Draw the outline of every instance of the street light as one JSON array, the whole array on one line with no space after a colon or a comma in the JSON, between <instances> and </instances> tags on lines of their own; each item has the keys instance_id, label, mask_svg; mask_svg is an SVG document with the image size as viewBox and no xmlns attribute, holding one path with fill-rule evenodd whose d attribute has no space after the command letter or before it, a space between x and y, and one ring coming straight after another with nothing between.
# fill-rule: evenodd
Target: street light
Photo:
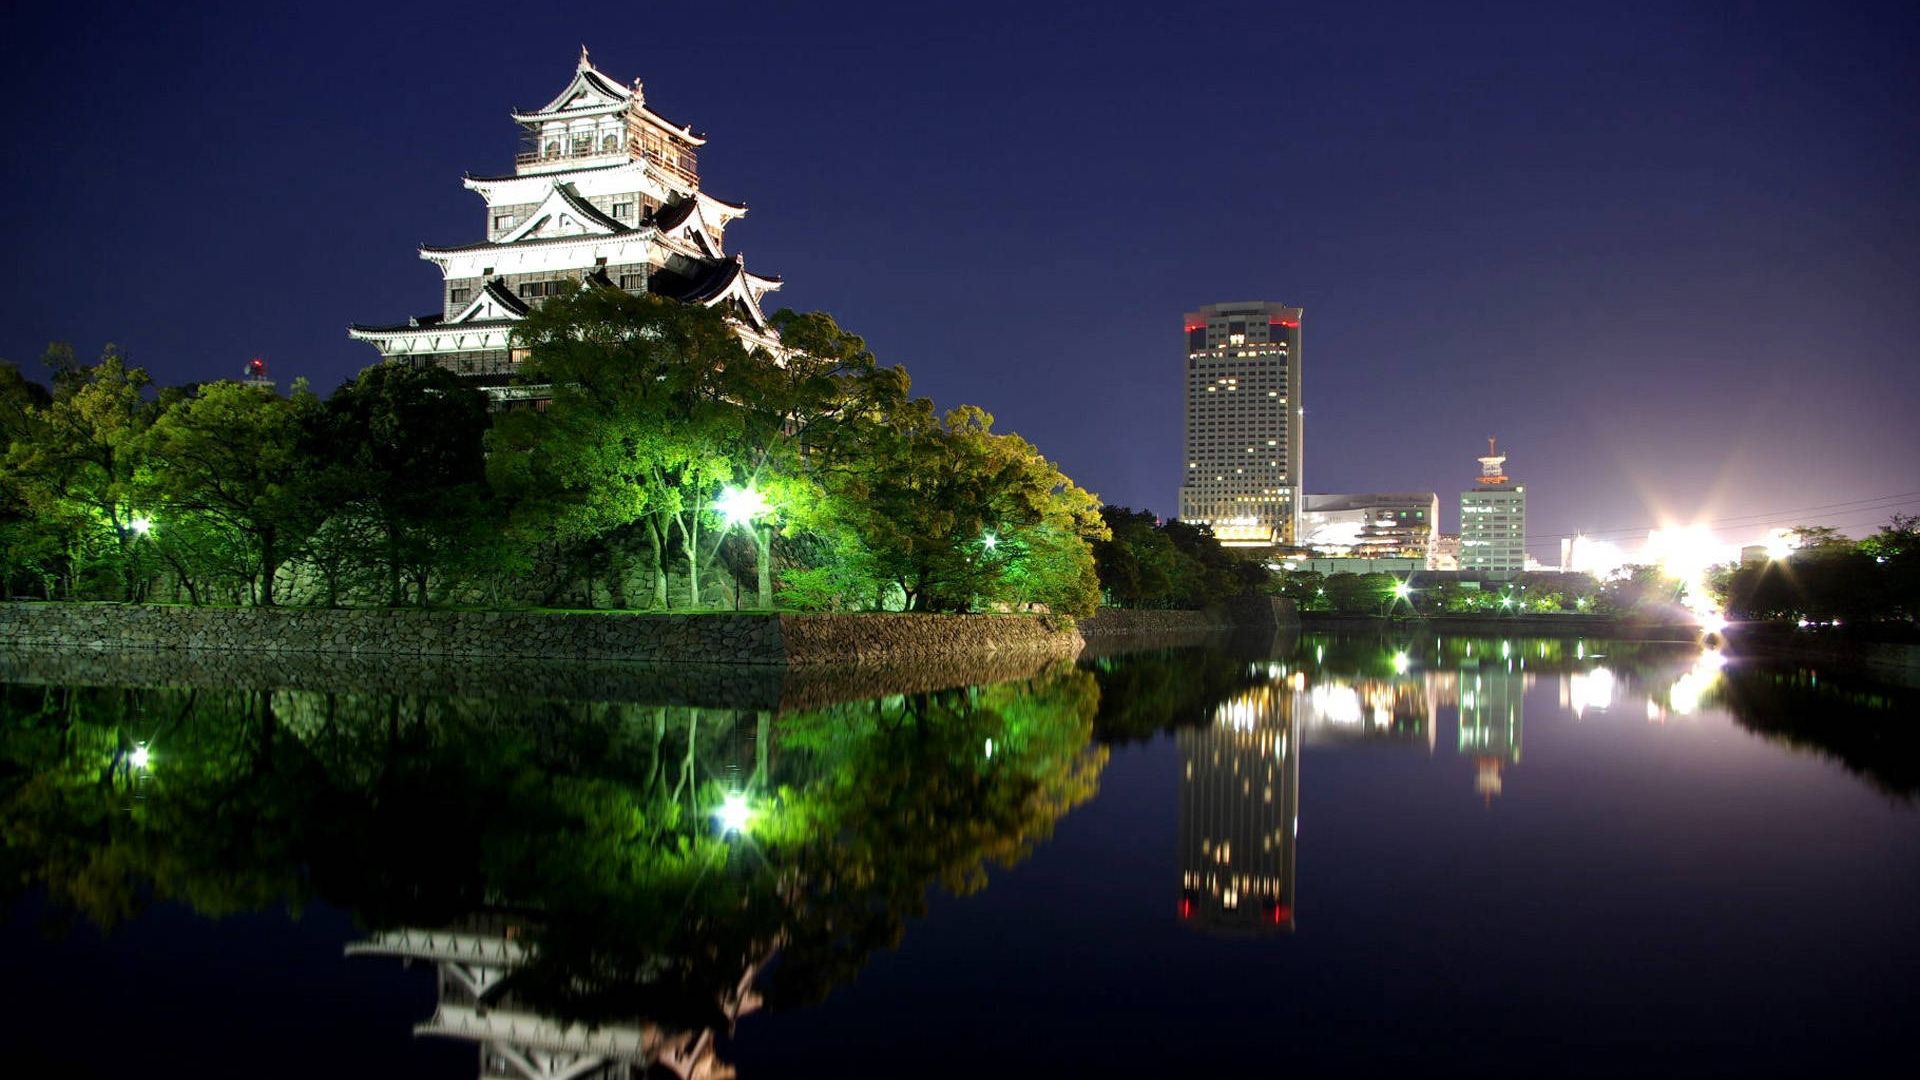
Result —
<instances>
[{"instance_id":1,"label":"street light","mask_svg":"<svg viewBox=\"0 0 1920 1080\"><path fill-rule=\"evenodd\" d=\"M744 830L751 817L751 809L746 795L738 792L728 793L714 816L725 834L736 834Z\"/></svg>"},{"instance_id":2,"label":"street light","mask_svg":"<svg viewBox=\"0 0 1920 1080\"><path fill-rule=\"evenodd\" d=\"M150 533L153 527L153 522L150 517L142 515L131 518L128 524L130 531L139 536L144 536Z\"/></svg>"},{"instance_id":3,"label":"street light","mask_svg":"<svg viewBox=\"0 0 1920 1080\"><path fill-rule=\"evenodd\" d=\"M746 525L754 545L756 569L756 606L763 609L773 607L770 562L771 534L757 527L756 519L766 515L770 508L764 495L750 485L743 487L726 486L711 508L722 516L725 530Z\"/></svg>"},{"instance_id":4,"label":"street light","mask_svg":"<svg viewBox=\"0 0 1920 1080\"><path fill-rule=\"evenodd\" d=\"M990 551L994 550L997 546L998 540L997 536L991 532L983 533L982 540L982 544L985 550Z\"/></svg>"},{"instance_id":5,"label":"street light","mask_svg":"<svg viewBox=\"0 0 1920 1080\"><path fill-rule=\"evenodd\" d=\"M130 763L134 769L143 771L148 768L151 756L145 743L137 744L130 756Z\"/></svg>"},{"instance_id":6,"label":"street light","mask_svg":"<svg viewBox=\"0 0 1920 1080\"><path fill-rule=\"evenodd\" d=\"M767 511L768 505L764 496L750 485L743 487L727 486L713 505L713 510L722 515L726 527L731 528L741 525L749 524Z\"/></svg>"}]
</instances>

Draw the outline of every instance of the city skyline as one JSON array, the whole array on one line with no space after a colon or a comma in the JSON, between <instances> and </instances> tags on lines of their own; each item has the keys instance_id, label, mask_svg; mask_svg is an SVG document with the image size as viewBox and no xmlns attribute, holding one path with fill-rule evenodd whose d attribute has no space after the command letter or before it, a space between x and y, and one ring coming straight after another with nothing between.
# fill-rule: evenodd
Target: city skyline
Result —
<instances>
[{"instance_id":1,"label":"city skyline","mask_svg":"<svg viewBox=\"0 0 1920 1080\"><path fill-rule=\"evenodd\" d=\"M1180 417L1168 404L1171 316L1222 296L1276 296L1315 310L1311 489L1459 491L1463 451L1496 432L1536 485L1529 553L1551 563L1565 534L1772 514L1866 533L1910 496L1920 375L1906 359L1920 266L1908 201L1920 155L1900 105L1913 90L1914 37L1892 10L1765 10L1737 20L1655 10L1546 13L1516 7L1443 20L1415 9L1259 21L1239 35L1146 7L1090 19L1038 11L972 22L730 7L714 14L740 31L720 64L752 75L716 79L714 56L670 47L594 14L552 29L478 17L450 38L435 16L353 10L15 17L21 56L7 89L56 138L3 182L11 235L0 355L33 372L47 340L71 340L85 357L113 339L164 383L227 377L253 354L327 391L368 359L340 330L351 320L414 311L435 275L397 252L470 237L474 207L449 185L511 164L507 103L532 108L552 93L552 58L587 44L614 69L660 87L665 114L721 138L704 164L756 208L748 254L794 281L783 301L832 312L944 406L980 403L1110 502L1174 512ZM1187 154L1145 152L1141 131L1158 131ZM137 287L157 275L208 287ZM1195 171L1212 145L1240 149ZM1197 78L1184 58L1213 55Z\"/></svg>"}]
</instances>

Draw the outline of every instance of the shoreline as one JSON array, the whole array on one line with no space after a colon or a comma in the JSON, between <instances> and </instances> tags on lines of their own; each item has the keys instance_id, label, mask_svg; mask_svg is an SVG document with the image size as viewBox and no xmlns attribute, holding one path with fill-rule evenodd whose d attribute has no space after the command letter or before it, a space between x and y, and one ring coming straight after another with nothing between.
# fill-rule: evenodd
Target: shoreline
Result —
<instances>
[{"instance_id":1,"label":"shoreline","mask_svg":"<svg viewBox=\"0 0 1920 1080\"><path fill-rule=\"evenodd\" d=\"M1638 622L1609 616L1572 614L1531 614L1496 616L1472 614L1410 615L1355 615L1305 611L1298 616L1301 630L1350 630L1354 629L1411 630L1489 635L1516 635L1532 637L1595 637L1642 641L1698 641L1700 628L1691 624Z\"/></svg>"},{"instance_id":2,"label":"shoreline","mask_svg":"<svg viewBox=\"0 0 1920 1080\"><path fill-rule=\"evenodd\" d=\"M1726 633L1726 651L1736 659L1782 662L1826 666L1840 671L1910 688L1920 688L1920 643L1863 640L1828 631L1804 631L1790 624L1759 623L1733 625Z\"/></svg>"}]
</instances>

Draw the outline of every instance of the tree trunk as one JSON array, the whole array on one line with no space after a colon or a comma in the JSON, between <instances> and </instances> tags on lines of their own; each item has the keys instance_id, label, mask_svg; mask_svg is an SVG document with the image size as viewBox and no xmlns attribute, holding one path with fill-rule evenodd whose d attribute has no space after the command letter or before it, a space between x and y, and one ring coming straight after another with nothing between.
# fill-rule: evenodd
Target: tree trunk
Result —
<instances>
[{"instance_id":1,"label":"tree trunk","mask_svg":"<svg viewBox=\"0 0 1920 1080\"><path fill-rule=\"evenodd\" d=\"M270 533L262 538L260 567L261 571L260 588L256 606L267 607L274 606L274 581L279 563L277 545L274 537Z\"/></svg>"},{"instance_id":2,"label":"tree trunk","mask_svg":"<svg viewBox=\"0 0 1920 1080\"><path fill-rule=\"evenodd\" d=\"M689 584L689 607L697 611L702 607L700 589L698 548L699 544L699 525L697 513L691 515L691 522L683 518L675 518L684 542Z\"/></svg>"},{"instance_id":3,"label":"tree trunk","mask_svg":"<svg viewBox=\"0 0 1920 1080\"><path fill-rule=\"evenodd\" d=\"M772 530L765 526L754 529L756 556L757 590L757 608L767 610L773 608L770 568L770 555L772 536Z\"/></svg>"},{"instance_id":4,"label":"tree trunk","mask_svg":"<svg viewBox=\"0 0 1920 1080\"><path fill-rule=\"evenodd\" d=\"M388 593L387 606L393 608L402 606L404 599L402 591L400 562L398 550L398 543L393 526L389 523L382 523L384 559L388 573Z\"/></svg>"},{"instance_id":5,"label":"tree trunk","mask_svg":"<svg viewBox=\"0 0 1920 1080\"><path fill-rule=\"evenodd\" d=\"M661 611L670 609L667 574L665 563L665 543L659 523L656 519L649 519L646 523L646 532L651 551L652 559L653 606Z\"/></svg>"}]
</instances>

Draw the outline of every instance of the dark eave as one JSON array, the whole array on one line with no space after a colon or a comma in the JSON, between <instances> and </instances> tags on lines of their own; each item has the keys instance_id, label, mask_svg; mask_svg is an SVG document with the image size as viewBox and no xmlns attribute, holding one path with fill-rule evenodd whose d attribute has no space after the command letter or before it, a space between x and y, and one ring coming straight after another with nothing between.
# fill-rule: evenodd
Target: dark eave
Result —
<instances>
[{"instance_id":1,"label":"dark eave","mask_svg":"<svg viewBox=\"0 0 1920 1080\"><path fill-rule=\"evenodd\" d=\"M632 161L623 161L612 164L589 166L559 172L523 175L515 174L492 176L476 176L472 174L464 174L464 179L477 183L501 183L517 180L535 180L568 173L580 173L619 168L631 165Z\"/></svg>"},{"instance_id":2,"label":"dark eave","mask_svg":"<svg viewBox=\"0 0 1920 1080\"><path fill-rule=\"evenodd\" d=\"M693 213L697 206L697 199L690 197L678 199L655 210L652 219L654 226L663 231L674 229L684 223Z\"/></svg>"},{"instance_id":3,"label":"dark eave","mask_svg":"<svg viewBox=\"0 0 1920 1080\"><path fill-rule=\"evenodd\" d=\"M495 278L488 281L483 290L485 294L490 296L505 309L521 316L526 315L530 310L529 304L508 292L502 278Z\"/></svg>"},{"instance_id":4,"label":"dark eave","mask_svg":"<svg viewBox=\"0 0 1920 1080\"><path fill-rule=\"evenodd\" d=\"M555 190L566 204L583 217L617 233L627 229L626 225L601 211L581 196L573 185L569 183L555 184Z\"/></svg>"},{"instance_id":5,"label":"dark eave","mask_svg":"<svg viewBox=\"0 0 1920 1080\"><path fill-rule=\"evenodd\" d=\"M407 323L378 325L353 323L349 324L350 331L369 333L388 333L414 329L429 329L437 327L444 323L443 313L436 312L413 317Z\"/></svg>"},{"instance_id":6,"label":"dark eave","mask_svg":"<svg viewBox=\"0 0 1920 1080\"><path fill-rule=\"evenodd\" d=\"M628 238L643 233L645 228L622 228L617 232L609 235L589 234L532 239L503 243L484 241L463 245L443 247L423 245L422 253L447 255L491 249L512 249L526 246Z\"/></svg>"},{"instance_id":7,"label":"dark eave","mask_svg":"<svg viewBox=\"0 0 1920 1080\"><path fill-rule=\"evenodd\" d=\"M715 260L708 262L682 263L680 267L664 267L657 269L648 277L648 292L676 301L691 304L703 303L721 294L740 271L740 264L731 260Z\"/></svg>"},{"instance_id":8,"label":"dark eave","mask_svg":"<svg viewBox=\"0 0 1920 1080\"><path fill-rule=\"evenodd\" d=\"M368 334L389 334L420 330L454 333L499 327L514 327L519 325L519 319L488 319L455 324L437 320L431 323L410 323L390 325L349 324L349 331Z\"/></svg>"}]
</instances>

